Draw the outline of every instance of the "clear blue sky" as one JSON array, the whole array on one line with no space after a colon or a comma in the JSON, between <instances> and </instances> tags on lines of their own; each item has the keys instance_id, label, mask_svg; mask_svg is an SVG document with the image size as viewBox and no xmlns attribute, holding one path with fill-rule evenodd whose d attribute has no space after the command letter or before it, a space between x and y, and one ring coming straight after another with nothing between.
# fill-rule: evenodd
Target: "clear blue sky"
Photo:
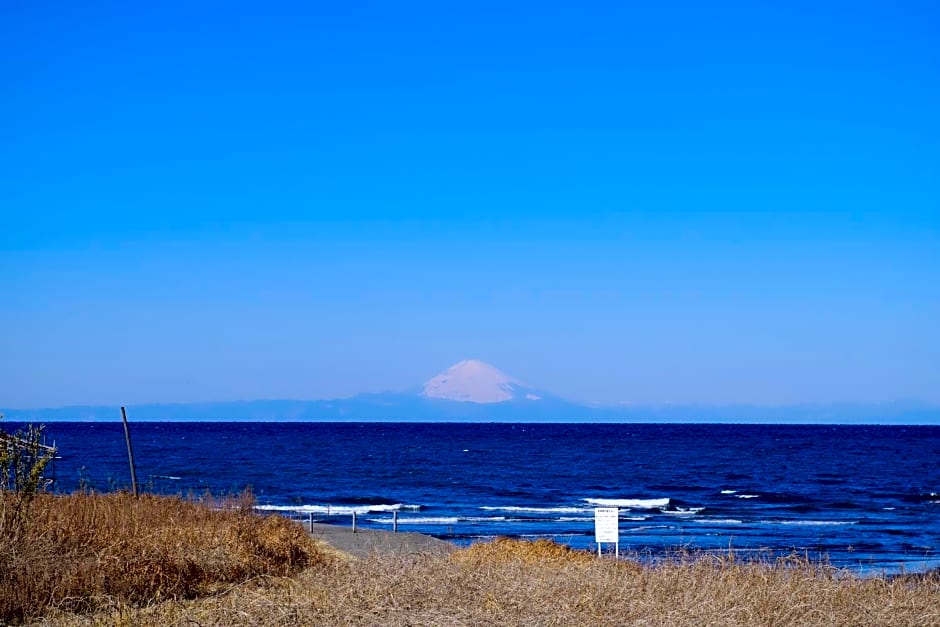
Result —
<instances>
[{"instance_id":1,"label":"clear blue sky","mask_svg":"<svg viewBox=\"0 0 940 627\"><path fill-rule=\"evenodd\" d=\"M940 6L935 2L750 2L430 3L91 3L6 0L0 8L0 407L31 407L91 403L334 397L415 386L461 358L480 358L535 386L580 401L651 403L788 403L914 399L940 403Z\"/></svg>"}]
</instances>

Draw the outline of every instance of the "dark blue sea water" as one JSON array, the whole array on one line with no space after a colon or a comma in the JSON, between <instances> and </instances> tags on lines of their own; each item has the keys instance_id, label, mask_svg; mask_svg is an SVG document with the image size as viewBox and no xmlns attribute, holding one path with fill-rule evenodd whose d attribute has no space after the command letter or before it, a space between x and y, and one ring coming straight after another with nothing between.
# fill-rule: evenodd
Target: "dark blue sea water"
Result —
<instances>
[{"instance_id":1,"label":"dark blue sea water","mask_svg":"<svg viewBox=\"0 0 940 627\"><path fill-rule=\"evenodd\" d=\"M146 489L161 493L238 492L250 485L262 510L348 526L354 509L360 525L390 529L393 512L397 510L400 528L465 543L501 535L551 539L577 547L594 548L593 507L601 505L620 506L621 550L653 558L678 548L762 553L765 557L796 552L864 572L918 571L940 566L940 426L823 426L644 424L140 423L131 425L139 481ZM102 491L131 485L121 423L52 423L46 429L63 456L55 466L58 491L76 490L80 481Z\"/></svg>"}]
</instances>

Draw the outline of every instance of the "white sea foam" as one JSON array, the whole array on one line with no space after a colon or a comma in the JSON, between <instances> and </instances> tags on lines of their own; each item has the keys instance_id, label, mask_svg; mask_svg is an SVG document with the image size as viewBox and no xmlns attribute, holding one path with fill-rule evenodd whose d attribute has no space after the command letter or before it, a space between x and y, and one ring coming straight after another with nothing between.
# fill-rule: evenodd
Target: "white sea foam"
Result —
<instances>
[{"instance_id":1,"label":"white sea foam","mask_svg":"<svg viewBox=\"0 0 940 627\"><path fill-rule=\"evenodd\" d=\"M419 511L422 505L396 504L366 504L364 505L289 505L285 506L273 505L257 505L253 508L260 511L296 513L303 514L350 515L354 513L358 514L403 511Z\"/></svg>"},{"instance_id":2,"label":"white sea foam","mask_svg":"<svg viewBox=\"0 0 940 627\"><path fill-rule=\"evenodd\" d=\"M260 511L277 512L282 512L306 514L325 514L348 515L354 512L358 514L363 513L368 513L370 510L368 506L336 506L314 505L295 505L287 506L265 505L257 505L253 508Z\"/></svg>"},{"instance_id":3,"label":"white sea foam","mask_svg":"<svg viewBox=\"0 0 940 627\"><path fill-rule=\"evenodd\" d=\"M595 519L593 516L563 516L551 519L551 522L589 522L593 523ZM641 521L648 520L651 516L624 516L620 515L620 520L631 521ZM522 520L518 519L513 519L516 520Z\"/></svg>"},{"instance_id":4,"label":"white sea foam","mask_svg":"<svg viewBox=\"0 0 940 627\"><path fill-rule=\"evenodd\" d=\"M461 523L466 523L470 524L492 522L503 522L508 521L506 517L499 516L493 517L418 517L400 517L397 521L399 525L453 525ZM379 518L367 518L368 521L378 523L393 524L393 519L389 517L385 517Z\"/></svg>"},{"instance_id":5,"label":"white sea foam","mask_svg":"<svg viewBox=\"0 0 940 627\"><path fill-rule=\"evenodd\" d=\"M749 494L739 494L735 497L742 499L750 499L759 498L759 495Z\"/></svg>"},{"instance_id":6,"label":"white sea foam","mask_svg":"<svg viewBox=\"0 0 940 627\"><path fill-rule=\"evenodd\" d=\"M704 507L700 507L682 508L681 507L674 510L662 510L662 513L667 515L684 516L692 516L704 510Z\"/></svg>"},{"instance_id":7,"label":"white sea foam","mask_svg":"<svg viewBox=\"0 0 940 627\"><path fill-rule=\"evenodd\" d=\"M737 490L731 490L727 489L721 491L721 494L726 494L726 495L730 494L734 494L737 493Z\"/></svg>"},{"instance_id":8,"label":"white sea foam","mask_svg":"<svg viewBox=\"0 0 940 627\"><path fill-rule=\"evenodd\" d=\"M577 507L537 507L515 506L482 506L478 509L492 511L522 512L533 513L544 513L548 514L555 513L583 513L592 512L591 508Z\"/></svg>"},{"instance_id":9,"label":"white sea foam","mask_svg":"<svg viewBox=\"0 0 940 627\"><path fill-rule=\"evenodd\" d=\"M411 518L398 518L398 525L407 525L411 524L418 525L455 525L466 520L458 517L415 517ZM391 525L393 522L391 518L369 518L367 521L377 523L385 523Z\"/></svg>"},{"instance_id":10,"label":"white sea foam","mask_svg":"<svg viewBox=\"0 0 940 627\"><path fill-rule=\"evenodd\" d=\"M670 498L648 499L617 499L595 498L587 498L583 500L593 505L604 507L617 507L631 509L652 509L665 507L669 505Z\"/></svg>"},{"instance_id":11,"label":"white sea foam","mask_svg":"<svg viewBox=\"0 0 940 627\"><path fill-rule=\"evenodd\" d=\"M742 524L743 521L736 519L697 519L694 521L701 524Z\"/></svg>"},{"instance_id":12,"label":"white sea foam","mask_svg":"<svg viewBox=\"0 0 940 627\"><path fill-rule=\"evenodd\" d=\"M421 509L420 505L391 504L393 505L369 505L369 512L379 512L410 511L417 511Z\"/></svg>"},{"instance_id":13,"label":"white sea foam","mask_svg":"<svg viewBox=\"0 0 940 627\"><path fill-rule=\"evenodd\" d=\"M762 524L797 526L842 526L859 524L857 521L842 521L820 520L794 520L778 521L764 520L759 523Z\"/></svg>"}]
</instances>

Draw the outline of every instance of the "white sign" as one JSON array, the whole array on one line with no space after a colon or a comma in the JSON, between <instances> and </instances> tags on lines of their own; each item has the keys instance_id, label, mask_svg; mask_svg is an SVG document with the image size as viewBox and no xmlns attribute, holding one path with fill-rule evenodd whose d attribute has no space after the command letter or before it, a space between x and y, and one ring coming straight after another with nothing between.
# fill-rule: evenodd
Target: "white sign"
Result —
<instances>
[{"instance_id":1,"label":"white sign","mask_svg":"<svg viewBox=\"0 0 940 627\"><path fill-rule=\"evenodd\" d=\"M614 543L619 544L619 508L595 508L595 539L596 543Z\"/></svg>"}]
</instances>

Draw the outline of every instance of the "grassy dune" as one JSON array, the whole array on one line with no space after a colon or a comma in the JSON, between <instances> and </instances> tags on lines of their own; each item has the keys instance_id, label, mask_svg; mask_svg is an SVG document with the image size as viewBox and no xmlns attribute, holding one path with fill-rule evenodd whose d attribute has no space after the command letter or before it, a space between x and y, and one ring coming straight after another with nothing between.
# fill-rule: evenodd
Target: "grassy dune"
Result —
<instances>
[{"instance_id":1,"label":"grassy dune","mask_svg":"<svg viewBox=\"0 0 940 627\"><path fill-rule=\"evenodd\" d=\"M208 625L327 625L597 625L940 625L940 578L859 579L799 561L758 564L707 558L645 566L626 560L601 559L548 542L497 541L438 556L375 555L363 560L344 559L310 540L300 526L276 517L260 518L246 511L218 511L173 499L145 497L138 501L124 495L93 496L45 497L33 531L42 565L26 566L22 555L10 557L5 544L0 579L0 620L30 619L49 624Z\"/></svg>"},{"instance_id":2,"label":"grassy dune","mask_svg":"<svg viewBox=\"0 0 940 627\"><path fill-rule=\"evenodd\" d=\"M253 514L246 503L228 502L221 505L150 496L135 499L127 494L80 494L65 496L39 494L21 525L0 525L0 624L34 619L53 608L82 613L120 605L148 605L164 599L196 598L260 575L288 576L330 557L298 526L278 517L262 518ZM0 511L9 510L14 495L0 492Z\"/></svg>"}]
</instances>

